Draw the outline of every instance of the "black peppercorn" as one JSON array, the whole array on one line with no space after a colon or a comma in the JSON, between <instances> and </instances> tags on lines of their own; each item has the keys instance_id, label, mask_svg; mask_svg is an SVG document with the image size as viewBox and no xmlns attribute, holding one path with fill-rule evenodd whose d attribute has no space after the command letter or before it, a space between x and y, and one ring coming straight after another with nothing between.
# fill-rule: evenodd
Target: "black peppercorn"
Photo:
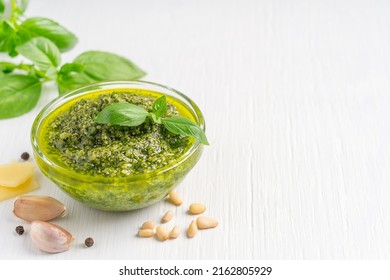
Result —
<instances>
[{"instance_id":1,"label":"black peppercorn","mask_svg":"<svg viewBox=\"0 0 390 280\"><path fill-rule=\"evenodd\" d=\"M94 242L94 240L90 237L88 238L86 238L85 240L85 244L88 248L89 247L93 246Z\"/></svg>"},{"instance_id":2,"label":"black peppercorn","mask_svg":"<svg viewBox=\"0 0 390 280\"><path fill-rule=\"evenodd\" d=\"M15 230L18 235L22 235L24 232L24 227L22 226L17 226L15 229Z\"/></svg>"},{"instance_id":3,"label":"black peppercorn","mask_svg":"<svg viewBox=\"0 0 390 280\"><path fill-rule=\"evenodd\" d=\"M28 160L30 156L28 152L24 152L21 154L21 158L26 161Z\"/></svg>"}]
</instances>

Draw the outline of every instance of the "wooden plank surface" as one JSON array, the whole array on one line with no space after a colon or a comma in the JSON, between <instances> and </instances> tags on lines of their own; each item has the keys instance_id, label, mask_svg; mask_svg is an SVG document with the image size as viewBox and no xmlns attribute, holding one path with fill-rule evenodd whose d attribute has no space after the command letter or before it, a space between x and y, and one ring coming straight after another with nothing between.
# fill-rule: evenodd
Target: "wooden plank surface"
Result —
<instances>
[{"instance_id":1,"label":"wooden plank surface","mask_svg":"<svg viewBox=\"0 0 390 280\"><path fill-rule=\"evenodd\" d=\"M27 226L12 215L13 200L0 203L0 259L381 259L390 257L390 32L390 1L314 1L306 0L232 1L183 1L179 0L115 1L66 1L32 0L27 15L51 17L76 33L79 39L78 46L64 55L64 61L70 61L81 52L93 49L115 52L131 59L149 73L144 79L171 86L190 96L204 112L211 147L206 147L199 163L177 190L184 198L184 205L197 201L204 202L208 206L207 214L220 220L220 225L216 230L202 231L195 239L187 239L182 235L192 218L186 214L186 206L177 208L163 201L148 208L128 213L107 213L91 209L71 199L40 173L39 180L41 187L36 193L55 196L69 207L69 216L56 222L75 235L74 247L66 253L50 255L37 251L27 236L17 236L13 229L20 224ZM0 162L8 162L19 157L23 151L31 151L29 136L31 124L37 113L56 93L54 85L48 84L37 108L23 117L0 121ZM175 221L183 232L180 239L162 243L152 239L135 238L138 227L147 219L158 221L167 209L176 213ZM86 250L81 244L88 235L95 239L95 246Z\"/></svg>"}]
</instances>

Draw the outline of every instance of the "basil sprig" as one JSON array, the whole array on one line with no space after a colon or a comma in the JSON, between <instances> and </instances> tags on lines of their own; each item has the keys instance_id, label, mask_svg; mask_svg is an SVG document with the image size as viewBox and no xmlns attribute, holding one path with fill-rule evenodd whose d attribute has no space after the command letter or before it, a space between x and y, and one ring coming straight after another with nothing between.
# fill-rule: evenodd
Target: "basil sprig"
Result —
<instances>
[{"instance_id":1,"label":"basil sprig","mask_svg":"<svg viewBox=\"0 0 390 280\"><path fill-rule=\"evenodd\" d=\"M96 120L97 123L114 125L125 126L138 126L145 122L146 118L148 117L152 119L154 123L162 124L169 131L174 134L177 134L185 136L193 137L199 140L201 144L210 145L203 130L194 122L190 119L178 116L170 117L164 117L167 107L166 95L163 95L154 102L152 106L152 111L150 112L139 106L132 104L123 102L111 104L98 113Z\"/></svg>"},{"instance_id":2,"label":"basil sprig","mask_svg":"<svg viewBox=\"0 0 390 280\"><path fill-rule=\"evenodd\" d=\"M19 55L27 60L20 63L15 63L8 61L0 61L0 120L20 116L32 110L36 105L40 97L43 83L52 81L56 82L60 94L94 82L120 80L134 80L143 77L146 73L129 60L121 56L112 53L99 51L88 51L79 55L71 62L61 65L61 53L71 49L77 44L77 38L74 34L58 23L48 18L34 17L25 19L24 13L27 7L28 0L9 0L7 6L4 0L0 0L0 53L7 53L11 58Z\"/></svg>"}]
</instances>

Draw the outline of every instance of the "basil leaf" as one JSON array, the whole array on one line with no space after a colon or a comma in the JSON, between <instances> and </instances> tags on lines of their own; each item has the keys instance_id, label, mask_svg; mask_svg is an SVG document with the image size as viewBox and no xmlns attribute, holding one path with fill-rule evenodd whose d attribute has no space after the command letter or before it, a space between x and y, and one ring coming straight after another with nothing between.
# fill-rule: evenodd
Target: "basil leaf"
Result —
<instances>
[{"instance_id":1,"label":"basil leaf","mask_svg":"<svg viewBox=\"0 0 390 280\"><path fill-rule=\"evenodd\" d=\"M3 0L0 0L0 14L4 13L5 8L5 4Z\"/></svg>"},{"instance_id":2,"label":"basil leaf","mask_svg":"<svg viewBox=\"0 0 390 280\"><path fill-rule=\"evenodd\" d=\"M60 52L56 45L48 39L43 37L35 37L30 40L22 45L18 46L16 49L19 53L33 62L41 69L46 70L53 66L56 67L60 64L61 59Z\"/></svg>"},{"instance_id":3,"label":"basil leaf","mask_svg":"<svg viewBox=\"0 0 390 280\"><path fill-rule=\"evenodd\" d=\"M209 145L207 138L203 130L194 122L186 118L180 117L171 117L169 118L164 118L163 117L162 122L165 128L169 131L175 134L179 134L185 136L196 137L194 138L199 139L202 144Z\"/></svg>"},{"instance_id":4,"label":"basil leaf","mask_svg":"<svg viewBox=\"0 0 390 280\"><path fill-rule=\"evenodd\" d=\"M7 21L3 21L2 24L2 35L0 35L0 51L2 51L6 52L12 57L16 56L18 54L17 53L15 49L21 42L21 38L17 31L11 22Z\"/></svg>"},{"instance_id":5,"label":"basil leaf","mask_svg":"<svg viewBox=\"0 0 390 280\"><path fill-rule=\"evenodd\" d=\"M142 77L145 73L130 61L124 58L111 53L95 51L91 51L82 54L75 59L73 63L68 63L62 66L58 74L57 81L60 94L62 94L66 92L91 83L109 80L130 80Z\"/></svg>"},{"instance_id":6,"label":"basil leaf","mask_svg":"<svg viewBox=\"0 0 390 280\"><path fill-rule=\"evenodd\" d=\"M95 80L84 74L81 72L85 69L84 65L76 63L65 63L60 69L57 76L57 82L59 93L62 94L82 86L95 82Z\"/></svg>"},{"instance_id":7,"label":"basil leaf","mask_svg":"<svg viewBox=\"0 0 390 280\"><path fill-rule=\"evenodd\" d=\"M0 78L0 119L13 118L24 114L28 112L33 109L36 105L40 97L41 91L41 84L38 78L29 76L19 75L12 75Z\"/></svg>"},{"instance_id":8,"label":"basil leaf","mask_svg":"<svg viewBox=\"0 0 390 280\"><path fill-rule=\"evenodd\" d=\"M70 91L88 84L94 83L95 81L89 77L76 72L72 72L67 74L59 73L57 77L57 81L58 89L60 94L63 94Z\"/></svg>"},{"instance_id":9,"label":"basil leaf","mask_svg":"<svg viewBox=\"0 0 390 280\"><path fill-rule=\"evenodd\" d=\"M146 73L139 68L129 60L125 58L112 53L97 51L88 51L78 56L74 61L75 63L79 63L85 66L83 73L96 81L124 80L134 80L143 77Z\"/></svg>"},{"instance_id":10,"label":"basil leaf","mask_svg":"<svg viewBox=\"0 0 390 280\"><path fill-rule=\"evenodd\" d=\"M148 114L146 110L141 107L128 103L115 103L110 105L105 108L97 115L96 122L103 124L110 124L124 126L138 126L144 122Z\"/></svg>"},{"instance_id":11,"label":"basil leaf","mask_svg":"<svg viewBox=\"0 0 390 280\"><path fill-rule=\"evenodd\" d=\"M56 22L50 19L39 17L34 17L26 20L20 25L21 32L26 33L26 36L35 37L41 36L47 38L53 42L59 48L62 53L74 47L77 42L77 37L72 33L65 28L60 25Z\"/></svg>"},{"instance_id":12,"label":"basil leaf","mask_svg":"<svg viewBox=\"0 0 390 280\"><path fill-rule=\"evenodd\" d=\"M72 72L82 72L85 68L85 66L81 64L77 63L65 63L60 69L59 73L63 74L64 75L68 74Z\"/></svg>"},{"instance_id":13,"label":"basil leaf","mask_svg":"<svg viewBox=\"0 0 390 280\"><path fill-rule=\"evenodd\" d=\"M160 118L165 114L167 106L166 97L167 96L163 95L156 100L155 101L152 106L152 111L155 115L158 120Z\"/></svg>"}]
</instances>

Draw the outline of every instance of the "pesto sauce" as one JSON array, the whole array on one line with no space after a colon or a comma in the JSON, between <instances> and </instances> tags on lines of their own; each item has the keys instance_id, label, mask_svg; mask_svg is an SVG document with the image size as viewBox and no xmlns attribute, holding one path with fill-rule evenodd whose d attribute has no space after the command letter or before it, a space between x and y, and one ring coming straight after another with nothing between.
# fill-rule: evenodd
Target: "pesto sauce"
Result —
<instances>
[{"instance_id":1,"label":"pesto sauce","mask_svg":"<svg viewBox=\"0 0 390 280\"><path fill-rule=\"evenodd\" d=\"M128 127L95 123L96 115L108 105L119 102L126 102L140 106L149 111L157 97L132 93L117 93L101 94L96 96L81 99L67 109L52 118L48 124L45 135L50 153L57 155L65 166L83 174L100 175L111 177L125 177L129 175L147 173L173 163L188 150L192 143L188 137L173 134L166 130L163 125L154 123L148 117L144 124L134 127ZM165 117L178 116L177 108L168 101Z\"/></svg>"}]
</instances>

